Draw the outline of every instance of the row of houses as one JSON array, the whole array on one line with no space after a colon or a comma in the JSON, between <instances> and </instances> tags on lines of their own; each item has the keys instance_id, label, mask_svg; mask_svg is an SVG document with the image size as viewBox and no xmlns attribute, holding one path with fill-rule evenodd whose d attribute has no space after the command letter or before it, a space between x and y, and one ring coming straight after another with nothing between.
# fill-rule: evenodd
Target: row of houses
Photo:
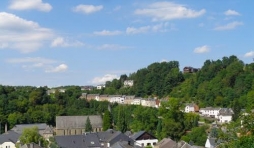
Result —
<instances>
[{"instance_id":1,"label":"row of houses","mask_svg":"<svg viewBox=\"0 0 254 148\"><path fill-rule=\"evenodd\" d=\"M154 107L158 108L160 105L160 100L151 98L147 99L142 98L138 97L138 98L134 96L122 95L108 95L92 94L82 93L82 96L81 94L80 99L85 99L89 101L91 100L102 101L107 101L111 103L125 104L138 105L139 105L147 107Z\"/></svg>"},{"instance_id":2,"label":"row of houses","mask_svg":"<svg viewBox=\"0 0 254 148\"><path fill-rule=\"evenodd\" d=\"M234 113L232 109L230 108L214 108L212 107L200 108L195 104L194 103L190 103L185 106L185 112L187 113L191 112L195 112L200 114L200 116L208 117L217 119L219 123L227 123L231 121L232 121L232 117Z\"/></svg>"}]
</instances>

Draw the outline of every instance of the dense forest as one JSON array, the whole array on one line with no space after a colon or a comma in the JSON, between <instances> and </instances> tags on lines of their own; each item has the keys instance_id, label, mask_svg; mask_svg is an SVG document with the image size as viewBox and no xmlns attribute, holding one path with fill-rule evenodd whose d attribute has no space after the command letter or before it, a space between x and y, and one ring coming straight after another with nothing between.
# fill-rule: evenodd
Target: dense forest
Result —
<instances>
[{"instance_id":1,"label":"dense forest","mask_svg":"<svg viewBox=\"0 0 254 148\"><path fill-rule=\"evenodd\" d=\"M192 132L201 133L208 127L197 127L199 116L192 114L188 114L184 113L179 110L185 103L191 102L195 102L201 107L211 106L218 107L232 107L235 113L233 119L237 119L241 109L253 109L254 103L254 64L245 64L235 56L224 57L215 61L207 60L197 73L184 73L180 70L178 61L155 63L128 75L124 74L118 79L106 82L106 87L100 90L81 91L81 86L64 86L65 93L57 91L53 94L47 94L48 87L16 86L4 86L0 85L0 122L2 134L4 125L7 123L10 130L15 124L30 123L46 123L55 126L55 116L60 115L88 115L95 114L103 116L104 123L103 128L114 128L124 132L128 130L134 131L144 130L148 131L156 135L160 139L164 137L170 137L175 140L184 139L192 140L195 143L203 143L207 135L197 136L204 138L197 140L185 133L193 128ZM168 101L164 101L159 109L130 105L109 104L109 102L105 101L100 102L93 100L89 102L79 98L83 92L88 93L134 95L138 97L148 98L152 97L162 99L167 98ZM126 80L134 80L134 87L124 87L123 82Z\"/></svg>"}]
</instances>

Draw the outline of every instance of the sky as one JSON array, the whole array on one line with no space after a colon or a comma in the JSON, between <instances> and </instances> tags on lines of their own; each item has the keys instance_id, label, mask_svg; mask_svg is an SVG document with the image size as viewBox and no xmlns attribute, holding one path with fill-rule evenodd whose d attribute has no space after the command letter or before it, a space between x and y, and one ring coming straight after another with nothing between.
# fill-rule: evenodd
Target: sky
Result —
<instances>
[{"instance_id":1,"label":"sky","mask_svg":"<svg viewBox=\"0 0 254 148\"><path fill-rule=\"evenodd\" d=\"M0 0L0 85L23 86L44 86L53 87L71 85L77 85L81 86L88 85L98 85L119 77L123 74L128 75L155 62L172 61L179 61L181 71L184 66L191 66L197 68L201 68L206 60L218 60L225 56L235 55L246 64L253 62L254 54L254 0L165 0L163 1L155 0L46 0Z\"/></svg>"}]
</instances>

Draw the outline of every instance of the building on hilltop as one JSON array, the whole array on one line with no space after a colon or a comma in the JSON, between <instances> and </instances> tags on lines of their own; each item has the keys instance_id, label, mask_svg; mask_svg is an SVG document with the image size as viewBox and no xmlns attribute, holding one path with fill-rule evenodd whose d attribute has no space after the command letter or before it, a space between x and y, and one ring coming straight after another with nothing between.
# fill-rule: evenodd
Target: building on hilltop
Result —
<instances>
[{"instance_id":1,"label":"building on hilltop","mask_svg":"<svg viewBox=\"0 0 254 148\"><path fill-rule=\"evenodd\" d=\"M132 87L134 85L134 81L132 80L125 80L124 83L124 87Z\"/></svg>"},{"instance_id":2,"label":"building on hilltop","mask_svg":"<svg viewBox=\"0 0 254 148\"><path fill-rule=\"evenodd\" d=\"M194 73L199 71L200 69L199 68L195 68L188 66L189 67L184 67L183 69L183 73Z\"/></svg>"}]
</instances>

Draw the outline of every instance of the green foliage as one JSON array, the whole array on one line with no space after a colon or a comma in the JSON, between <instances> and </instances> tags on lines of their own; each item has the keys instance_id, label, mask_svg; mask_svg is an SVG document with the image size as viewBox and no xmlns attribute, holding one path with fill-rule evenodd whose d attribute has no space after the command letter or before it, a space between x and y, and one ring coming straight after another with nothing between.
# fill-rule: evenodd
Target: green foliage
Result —
<instances>
[{"instance_id":1,"label":"green foliage","mask_svg":"<svg viewBox=\"0 0 254 148\"><path fill-rule=\"evenodd\" d=\"M47 147L52 148L59 148L59 147L56 142L54 137L49 137L49 146Z\"/></svg>"},{"instance_id":2,"label":"green foliage","mask_svg":"<svg viewBox=\"0 0 254 148\"><path fill-rule=\"evenodd\" d=\"M108 110L106 111L105 112L103 116L103 130L106 131L108 129L112 129L112 118L111 114Z\"/></svg>"},{"instance_id":3,"label":"green foliage","mask_svg":"<svg viewBox=\"0 0 254 148\"><path fill-rule=\"evenodd\" d=\"M90 120L90 119L88 115L85 125L85 131L88 132L92 132L93 130Z\"/></svg>"},{"instance_id":4,"label":"green foliage","mask_svg":"<svg viewBox=\"0 0 254 148\"><path fill-rule=\"evenodd\" d=\"M119 111L118 109L117 121L117 125L116 123L117 130L118 130L124 133L125 132L127 131L127 125L128 127L127 123L126 119L127 120L125 112L127 111L124 106L120 106Z\"/></svg>"},{"instance_id":5,"label":"green foliage","mask_svg":"<svg viewBox=\"0 0 254 148\"><path fill-rule=\"evenodd\" d=\"M38 127L33 127L31 128L24 128L20 137L19 138L20 142L23 146L23 144L28 144L33 142L37 144L41 143L43 147L44 146L47 146L48 143L47 142L39 133L38 131Z\"/></svg>"},{"instance_id":6,"label":"green foliage","mask_svg":"<svg viewBox=\"0 0 254 148\"><path fill-rule=\"evenodd\" d=\"M192 131L186 134L186 135L181 137L181 139L187 142L193 141L192 142L195 144L193 145L204 146L207 138L207 134L206 131L208 128L208 126L202 126L200 127L195 127L191 130Z\"/></svg>"}]
</instances>

